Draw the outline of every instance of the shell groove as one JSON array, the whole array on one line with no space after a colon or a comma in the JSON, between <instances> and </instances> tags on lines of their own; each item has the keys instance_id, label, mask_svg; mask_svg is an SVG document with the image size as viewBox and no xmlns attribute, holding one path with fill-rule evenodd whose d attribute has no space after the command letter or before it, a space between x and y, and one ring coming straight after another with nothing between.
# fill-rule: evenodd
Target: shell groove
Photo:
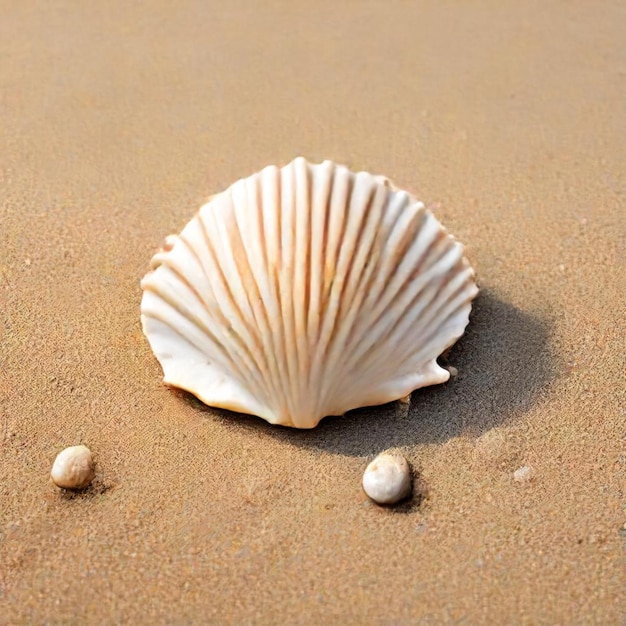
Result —
<instances>
[{"instance_id":1,"label":"shell groove","mask_svg":"<svg viewBox=\"0 0 626 626\"><path fill-rule=\"evenodd\" d=\"M463 334L477 287L462 248L423 205L404 191L396 190L385 178L362 172L354 173L329 161L314 165L299 157L282 168L272 166L237 182L204 205L178 236L168 237L163 249L152 258L151 271L142 280L143 295L141 309L143 330L164 371L164 382L189 391L209 405L259 416L272 423L311 429L326 415L340 415L353 408L385 403L402 397L418 388L447 381L449 373L437 365L436 358Z\"/></svg>"}]
</instances>

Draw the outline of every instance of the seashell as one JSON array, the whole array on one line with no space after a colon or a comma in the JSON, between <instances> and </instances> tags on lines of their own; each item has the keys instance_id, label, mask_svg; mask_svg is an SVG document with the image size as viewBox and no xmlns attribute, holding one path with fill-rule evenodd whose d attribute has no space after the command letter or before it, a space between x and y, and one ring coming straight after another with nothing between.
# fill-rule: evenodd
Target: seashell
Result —
<instances>
[{"instance_id":1,"label":"seashell","mask_svg":"<svg viewBox=\"0 0 626 626\"><path fill-rule=\"evenodd\" d=\"M437 357L463 334L477 289L472 268L463 256L463 249L424 206L404 191L398 190L384 177L352 172L329 161L314 165L299 157L282 168L270 166L212 197L178 235L167 238L164 248L152 258L151 271L142 279L142 328L163 370L165 383L189 391L208 405L256 415L271 423L300 428L314 428L324 416L341 414L358 407L383 404L403 397L420 387L446 382L451 374L436 363Z\"/></svg>"}]
</instances>

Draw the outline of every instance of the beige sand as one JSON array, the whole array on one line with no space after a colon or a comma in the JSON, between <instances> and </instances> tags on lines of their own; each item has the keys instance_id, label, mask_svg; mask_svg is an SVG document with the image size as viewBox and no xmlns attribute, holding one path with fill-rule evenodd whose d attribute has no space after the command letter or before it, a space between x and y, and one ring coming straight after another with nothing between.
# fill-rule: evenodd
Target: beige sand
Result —
<instances>
[{"instance_id":1,"label":"beige sand","mask_svg":"<svg viewBox=\"0 0 626 626\"><path fill-rule=\"evenodd\" d=\"M623 2L302 2L227 2L49 2L28 0L0 5L0 281L2 349L0 355L0 623L511 624L618 624L624 621L624 559L624 307L626 15ZM409 416L393 405L327 421L313 432L296 432L205 408L188 396L166 389L139 325L139 281L162 237L181 228L208 195L271 162L285 162L300 153L313 160L328 158L390 177L436 207L439 218L464 242L483 286L469 331L446 360L460 370L456 381L414 394ZM393 512L373 506L360 491L360 476L372 454L399 446L420 473L422 498ZM47 482L51 463L61 447L86 442L98 456L98 479L90 493L73 497L61 494ZM535 471L530 484L515 483L512 472L527 464Z\"/></svg>"}]
</instances>

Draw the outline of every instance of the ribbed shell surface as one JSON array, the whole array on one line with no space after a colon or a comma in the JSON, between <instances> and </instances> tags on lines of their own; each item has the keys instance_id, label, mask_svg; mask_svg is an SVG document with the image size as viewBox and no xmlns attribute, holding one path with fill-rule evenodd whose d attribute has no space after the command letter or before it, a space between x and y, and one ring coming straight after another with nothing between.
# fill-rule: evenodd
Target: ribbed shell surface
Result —
<instances>
[{"instance_id":1,"label":"ribbed shell surface","mask_svg":"<svg viewBox=\"0 0 626 626\"><path fill-rule=\"evenodd\" d=\"M164 249L153 258L152 269L142 281L143 295L141 309L144 333L162 367L166 383L189 391L209 405L257 415L272 423L311 429L326 415L340 415L353 408L385 403L399 398L420 387L447 381L449 373L437 365L436 358L463 334L477 289L473 271L463 256L463 250L426 208L405 192L394 189L386 179L363 172L354 173L329 161L312 165L300 157L284 167L270 167L236 183L204 205L178 236L168 238Z\"/></svg>"}]
</instances>

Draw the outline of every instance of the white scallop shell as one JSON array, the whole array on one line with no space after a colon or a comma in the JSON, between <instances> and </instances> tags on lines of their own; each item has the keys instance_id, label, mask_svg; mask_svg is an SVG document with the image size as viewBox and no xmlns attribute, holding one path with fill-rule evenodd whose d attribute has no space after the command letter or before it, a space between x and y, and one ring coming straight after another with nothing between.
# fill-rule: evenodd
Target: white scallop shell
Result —
<instances>
[{"instance_id":1,"label":"white scallop shell","mask_svg":"<svg viewBox=\"0 0 626 626\"><path fill-rule=\"evenodd\" d=\"M477 289L472 268L464 258L462 248L422 204L403 191L396 190L385 178L362 172L356 174L329 161L313 165L299 157L283 168L270 166L211 198L177 237L169 237L163 250L154 256L150 271L142 281L143 295L141 307L143 329L164 373L164 382L190 392L209 405L259 416L274 424L313 429L324 416L340 415L353 408L386 403L404 396L418 388L447 381L450 373L437 365L436 358L463 334Z\"/></svg>"}]
</instances>

